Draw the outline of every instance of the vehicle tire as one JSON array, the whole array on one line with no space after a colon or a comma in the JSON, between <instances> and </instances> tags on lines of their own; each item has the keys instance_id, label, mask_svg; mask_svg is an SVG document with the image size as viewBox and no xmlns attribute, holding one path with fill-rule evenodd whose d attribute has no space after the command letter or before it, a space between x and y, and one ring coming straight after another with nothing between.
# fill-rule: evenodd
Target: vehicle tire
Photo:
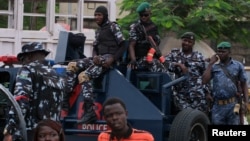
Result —
<instances>
[{"instance_id":1,"label":"vehicle tire","mask_svg":"<svg viewBox=\"0 0 250 141\"><path fill-rule=\"evenodd\" d=\"M0 94L2 98L3 98L3 97L7 99L7 102L11 104L15 110L19 121L19 125L17 125L21 128L21 132L25 141L27 141L27 137L26 124L24 118L24 117L21 111L22 111L19 105L15 99L14 98L12 93L10 93L9 89L8 89L2 85L0 83Z\"/></svg>"},{"instance_id":2,"label":"vehicle tire","mask_svg":"<svg viewBox=\"0 0 250 141\"><path fill-rule=\"evenodd\" d=\"M207 129L207 125L211 124L210 123L210 121L207 115L201 111L189 108L183 110L177 114L172 123L169 134L169 141L208 141Z\"/></svg>"}]
</instances>

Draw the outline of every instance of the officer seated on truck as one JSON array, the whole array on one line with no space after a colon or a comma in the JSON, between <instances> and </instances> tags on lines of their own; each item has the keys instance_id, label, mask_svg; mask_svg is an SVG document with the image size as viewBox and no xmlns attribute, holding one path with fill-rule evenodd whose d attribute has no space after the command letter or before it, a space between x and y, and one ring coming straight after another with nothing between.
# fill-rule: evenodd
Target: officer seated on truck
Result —
<instances>
[{"instance_id":1,"label":"officer seated on truck","mask_svg":"<svg viewBox=\"0 0 250 141\"><path fill-rule=\"evenodd\" d=\"M91 80L98 77L105 72L112 68L116 61L120 59L126 48L125 43L125 39L122 33L119 25L115 22L111 22L108 18L108 12L107 8L103 6L100 6L96 8L94 15L97 24L98 24L99 28L96 33L96 39L93 44L94 46L93 53L93 57L86 58L78 60L73 61L68 64L66 76L67 74L67 82L67 95L65 95L63 102L63 109L62 113L63 117L67 116L70 107L69 102L69 98L71 93L78 74L78 80L82 87L81 93L84 98L84 102L83 107L84 113L78 123L86 123L84 124L95 122L97 118L96 114L93 108L94 104L94 100L92 82Z\"/></svg>"},{"instance_id":2,"label":"officer seated on truck","mask_svg":"<svg viewBox=\"0 0 250 141\"><path fill-rule=\"evenodd\" d=\"M161 56L161 52L158 47L160 43L160 37L159 35L157 26L152 22L150 18L152 13L151 14L150 4L146 2L142 2L137 8L136 11L137 11L140 18L136 23L134 23L130 26L129 39L129 49L130 61L128 65L128 68L139 70L154 72L166 72L166 70L163 64L161 64L165 61L163 56Z\"/></svg>"}]
</instances>

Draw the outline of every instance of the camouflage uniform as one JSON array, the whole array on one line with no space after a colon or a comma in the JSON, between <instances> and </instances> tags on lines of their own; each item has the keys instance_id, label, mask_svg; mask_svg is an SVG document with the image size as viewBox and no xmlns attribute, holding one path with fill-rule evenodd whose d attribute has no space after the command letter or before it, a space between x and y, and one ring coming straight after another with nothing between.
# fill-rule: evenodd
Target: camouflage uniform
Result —
<instances>
[{"instance_id":1,"label":"camouflage uniform","mask_svg":"<svg viewBox=\"0 0 250 141\"><path fill-rule=\"evenodd\" d=\"M97 78L98 77L104 72L108 69L107 68L93 64L93 57L89 57L83 59L77 60L77 64L78 72L84 71L88 76L91 79ZM117 48L119 44L125 40L118 24L108 21L102 26L110 26L110 29L114 35L114 42L117 42ZM83 87L82 93L85 99L91 100L91 101L93 100L92 91L93 89L90 81L83 83ZM68 84L72 85L70 91L72 91L73 85L76 78L76 74L71 72L72 71L68 71L67 73L69 77L68 78ZM100 32L101 29L96 32L96 39L93 44L95 46L102 44L102 42L99 38ZM107 54L99 54L103 64L105 60L111 56L115 55L113 54L109 54L107 50Z\"/></svg>"},{"instance_id":2,"label":"camouflage uniform","mask_svg":"<svg viewBox=\"0 0 250 141\"><path fill-rule=\"evenodd\" d=\"M157 26L151 21L148 23L141 23L141 21L139 19L138 22L134 23L131 26L130 24L129 40L132 41L136 41L136 44L134 48L135 52L136 60L136 62L129 62L132 63L137 63L134 65L136 65L138 69L147 70L151 71L152 72L166 72L166 70L163 64L158 60L159 54L156 53L152 61L152 63L148 63L146 59L147 54L150 48L151 47L152 47L148 40L146 39L146 35L151 36L157 45L161 44L160 43L160 35L159 37ZM144 26L146 33L146 34L144 32L143 26Z\"/></svg>"},{"instance_id":3,"label":"camouflage uniform","mask_svg":"<svg viewBox=\"0 0 250 141\"><path fill-rule=\"evenodd\" d=\"M165 57L166 61L168 64L168 69L170 72L174 72L176 78L180 77L183 75L181 69L178 67L173 67L175 66L171 63L180 63L185 64L185 65L188 69L189 78L185 81L178 84L174 86L174 91L173 96L175 104L177 111L184 109L189 107L194 109L198 109L205 112L207 111L205 96L205 91L207 90L207 86L202 84L202 75L205 70L205 62L203 57L201 53L196 52L196 51L191 53L193 54L187 56L179 49L174 49Z\"/></svg>"},{"instance_id":4,"label":"camouflage uniform","mask_svg":"<svg viewBox=\"0 0 250 141\"><path fill-rule=\"evenodd\" d=\"M46 60L45 62L38 61L34 61L20 68L17 73L14 92L14 96L16 100L19 104L23 114L26 125L27 131L34 129L39 121L43 119L47 119L49 118L54 120L59 121L59 117L61 106L62 96L64 93L64 80L59 77L55 71L55 70L50 67L45 65ZM18 120L16 120L16 115L13 107L12 106L9 112L9 115L5 129L5 133L8 133L12 135L13 141L22 138L20 130L18 126Z\"/></svg>"},{"instance_id":5,"label":"camouflage uniform","mask_svg":"<svg viewBox=\"0 0 250 141\"><path fill-rule=\"evenodd\" d=\"M103 62L99 65L95 65L92 57L86 58L79 60L76 61L76 67L78 68L78 72L75 74L74 72L70 71L67 72L68 78L68 82L67 82L71 88L68 88L70 92L74 86L76 79L78 73L81 72L88 78L81 83L82 87L81 94L83 95L84 99L84 106L87 106L87 108L83 108L85 112L83 113L88 113L89 109L89 113L93 113L92 115L94 114L92 109L94 109L87 105L93 105L94 99L93 92L93 88L91 80L98 77L110 68L103 67L103 65L108 58L113 57L114 57L115 61L119 59L120 58L123 52L119 49L123 48L121 44L125 41L125 39L120 29L119 25L114 22L110 22L108 19L106 22L102 24L100 28L96 31L96 39L94 42L94 48L100 56L100 61ZM68 101L69 101L69 97L70 93L67 94L69 95L64 98L64 109L68 110L69 106ZM85 123L83 119L82 121L77 121L80 123Z\"/></svg>"},{"instance_id":6,"label":"camouflage uniform","mask_svg":"<svg viewBox=\"0 0 250 141\"><path fill-rule=\"evenodd\" d=\"M235 84L231 79L227 77L220 66L224 64L220 63L218 64L214 64L212 68L213 86L213 93L214 103L211 113L212 111L212 120L213 124L217 124L219 125L224 124L239 125L239 115L236 115L233 111L235 105L237 101L228 104L222 105L217 104L218 100L222 100L229 99L232 97L236 97L237 89L236 85ZM239 79L239 81L247 81L247 76L244 70L244 66L239 62L232 59L231 59L226 68L229 72L231 76Z\"/></svg>"},{"instance_id":7,"label":"camouflage uniform","mask_svg":"<svg viewBox=\"0 0 250 141\"><path fill-rule=\"evenodd\" d=\"M33 62L28 65L21 68L17 75L16 84L14 92L15 99L16 99L20 106L25 119L27 130L31 130L35 128L37 124L40 120L49 118L55 120L59 121L59 114L63 92L63 80L58 78L56 72L52 69L44 65L39 62ZM15 118L14 110L12 107L9 113L9 119L5 128L10 134L14 134L13 139L14 140L21 137L20 132L17 126L17 121ZM50 93L45 89L48 87L54 87L49 89ZM32 80L38 80L37 83L32 82ZM43 81L43 84L40 83ZM37 79L40 78L40 80Z\"/></svg>"}]
</instances>

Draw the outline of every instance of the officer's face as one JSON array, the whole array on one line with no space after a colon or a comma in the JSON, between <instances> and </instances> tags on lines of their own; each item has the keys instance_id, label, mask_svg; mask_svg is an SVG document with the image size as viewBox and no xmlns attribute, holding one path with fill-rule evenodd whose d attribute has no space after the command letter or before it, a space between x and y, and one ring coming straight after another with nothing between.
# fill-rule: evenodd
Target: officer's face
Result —
<instances>
[{"instance_id":1,"label":"officer's face","mask_svg":"<svg viewBox=\"0 0 250 141\"><path fill-rule=\"evenodd\" d=\"M103 21L104 17L102 13L98 12L95 12L94 16L95 18L96 23L99 25L101 25Z\"/></svg>"},{"instance_id":2,"label":"officer's face","mask_svg":"<svg viewBox=\"0 0 250 141\"><path fill-rule=\"evenodd\" d=\"M24 55L22 60L22 64L25 64L23 65L28 64L31 62L30 55L28 54L26 55Z\"/></svg>"},{"instance_id":3,"label":"officer's face","mask_svg":"<svg viewBox=\"0 0 250 141\"><path fill-rule=\"evenodd\" d=\"M36 51L38 52L33 52L29 53L30 57L29 59L31 59L28 61L32 62L37 60L42 61L45 59L46 55L44 52Z\"/></svg>"},{"instance_id":4,"label":"officer's face","mask_svg":"<svg viewBox=\"0 0 250 141\"><path fill-rule=\"evenodd\" d=\"M195 42L196 41L187 38L183 38L182 41L182 50L183 52L187 52L191 51L193 46Z\"/></svg>"},{"instance_id":5,"label":"officer's face","mask_svg":"<svg viewBox=\"0 0 250 141\"><path fill-rule=\"evenodd\" d=\"M228 49L217 49L216 53L217 51L217 54L222 62L227 60L228 59L230 54L230 50Z\"/></svg>"},{"instance_id":6,"label":"officer's face","mask_svg":"<svg viewBox=\"0 0 250 141\"><path fill-rule=\"evenodd\" d=\"M141 22L145 22L145 23L149 21L150 20L151 12L150 11L146 11L146 12L139 13L140 18Z\"/></svg>"}]
</instances>

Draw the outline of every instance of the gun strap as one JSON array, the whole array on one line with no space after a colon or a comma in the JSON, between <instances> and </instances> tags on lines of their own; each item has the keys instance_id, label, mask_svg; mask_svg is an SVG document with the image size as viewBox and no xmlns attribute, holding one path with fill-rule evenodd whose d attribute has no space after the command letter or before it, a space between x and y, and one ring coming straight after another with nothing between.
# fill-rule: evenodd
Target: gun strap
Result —
<instances>
[{"instance_id":1,"label":"gun strap","mask_svg":"<svg viewBox=\"0 0 250 141\"><path fill-rule=\"evenodd\" d=\"M220 63L219 65L225 74L235 85L238 91L237 79L236 78L231 76L228 71L229 70L225 68L227 67L221 65Z\"/></svg>"}]
</instances>

